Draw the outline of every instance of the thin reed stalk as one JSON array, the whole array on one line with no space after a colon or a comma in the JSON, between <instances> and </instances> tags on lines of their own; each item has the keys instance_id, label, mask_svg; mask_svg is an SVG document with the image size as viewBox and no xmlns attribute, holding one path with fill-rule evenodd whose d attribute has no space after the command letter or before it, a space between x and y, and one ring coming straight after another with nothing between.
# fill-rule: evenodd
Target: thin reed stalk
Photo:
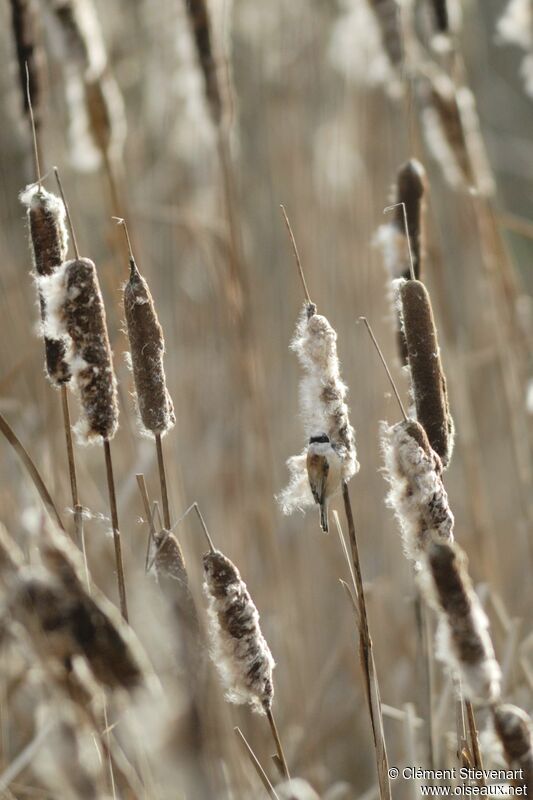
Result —
<instances>
[{"instance_id":1,"label":"thin reed stalk","mask_svg":"<svg viewBox=\"0 0 533 800\"><path fill-rule=\"evenodd\" d=\"M121 613L126 622L129 622L127 604L126 587L122 555L122 550L117 507L110 443L108 439L103 440L105 460L106 474L109 498L115 555L120 606Z\"/></svg>"},{"instance_id":2,"label":"thin reed stalk","mask_svg":"<svg viewBox=\"0 0 533 800\"><path fill-rule=\"evenodd\" d=\"M343 500L348 530L359 613L359 639L360 647L359 651L364 680L366 700L370 717L376 760L378 781L381 800L391 800L392 796L388 768L388 760L384 732L380 697L372 650L372 642L369 629L362 575L357 542L354 518L347 482L343 482L342 487Z\"/></svg>"},{"instance_id":3,"label":"thin reed stalk","mask_svg":"<svg viewBox=\"0 0 533 800\"><path fill-rule=\"evenodd\" d=\"M256 756L247 740L239 727L235 727L234 730L239 740L242 744L245 752L271 800L279 800L279 798L267 775Z\"/></svg>"}]
</instances>

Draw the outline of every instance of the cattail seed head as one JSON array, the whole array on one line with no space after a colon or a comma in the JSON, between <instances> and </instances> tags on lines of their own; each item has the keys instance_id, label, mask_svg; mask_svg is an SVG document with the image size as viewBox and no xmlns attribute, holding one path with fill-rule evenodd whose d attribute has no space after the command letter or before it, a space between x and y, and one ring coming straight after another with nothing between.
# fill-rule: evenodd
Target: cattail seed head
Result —
<instances>
[{"instance_id":1,"label":"cattail seed head","mask_svg":"<svg viewBox=\"0 0 533 800\"><path fill-rule=\"evenodd\" d=\"M387 476L390 486L387 502L394 511L399 522L405 554L411 560L418 564L420 557L432 539L445 542L453 542L454 517L449 506L447 494L442 481L442 465L439 456L431 449L426 433L420 424L413 420L407 420L390 427L383 422L381 432L381 438Z\"/></svg>"},{"instance_id":2,"label":"cattail seed head","mask_svg":"<svg viewBox=\"0 0 533 800\"><path fill-rule=\"evenodd\" d=\"M291 349L296 353L303 372L300 384L300 408L306 439L323 433L327 435L340 461L339 481L335 491L340 488L341 481L349 481L359 469L356 453L354 428L350 424L348 407L346 403L347 389L340 376L340 365L336 346L337 334L325 317L316 313L316 306L306 303L299 317L294 338L291 343ZM306 457L305 452L287 461L292 480L278 498L285 514L296 508L303 508L314 503L306 473Z\"/></svg>"},{"instance_id":3,"label":"cattail seed head","mask_svg":"<svg viewBox=\"0 0 533 800\"><path fill-rule=\"evenodd\" d=\"M37 651L47 660L68 666L74 656L84 656L94 676L100 683L111 688L133 689L143 683L149 672L145 656L135 636L109 601L92 585L90 594L86 587L81 556L72 543L59 533L47 528L43 532L40 550L43 567L24 567L19 571L10 602L10 607L14 616L27 630Z\"/></svg>"},{"instance_id":4,"label":"cattail seed head","mask_svg":"<svg viewBox=\"0 0 533 800\"><path fill-rule=\"evenodd\" d=\"M159 579L169 578L187 584L188 582L184 559L181 547L177 539L170 531L162 530L154 535L155 553L153 559L154 568Z\"/></svg>"},{"instance_id":5,"label":"cattail seed head","mask_svg":"<svg viewBox=\"0 0 533 800\"><path fill-rule=\"evenodd\" d=\"M401 67L403 60L403 38L400 14L400 8L397 0L368 0L370 6L376 16L381 33L383 47L392 65L397 68Z\"/></svg>"},{"instance_id":6,"label":"cattail seed head","mask_svg":"<svg viewBox=\"0 0 533 800\"><path fill-rule=\"evenodd\" d=\"M491 195L494 190L494 183L480 130L475 100L471 90L464 86L456 88L446 74L436 73L430 81L425 96L425 107L422 114L423 129L428 149L439 164L445 178L453 188L471 189L484 195Z\"/></svg>"},{"instance_id":7,"label":"cattail seed head","mask_svg":"<svg viewBox=\"0 0 533 800\"><path fill-rule=\"evenodd\" d=\"M421 585L429 602L438 610L441 616L438 634L438 656L461 676L464 695L468 700L492 703L498 699L500 692L501 673L495 658L486 615L473 588L467 569L467 561L464 552L455 544L432 541L427 545L424 561L424 573Z\"/></svg>"},{"instance_id":8,"label":"cattail seed head","mask_svg":"<svg viewBox=\"0 0 533 800\"><path fill-rule=\"evenodd\" d=\"M521 709L510 704L497 705L493 710L494 727L503 747L504 753L510 767L515 770L521 770L522 774L517 776L513 784L526 786L526 796L530 797L530 791L533 787L533 757L532 724L531 718Z\"/></svg>"},{"instance_id":9,"label":"cattail seed head","mask_svg":"<svg viewBox=\"0 0 533 800\"><path fill-rule=\"evenodd\" d=\"M440 457L444 467L448 466L453 451L454 427L449 408L446 381L441 362L436 330L430 298L424 284L416 280L400 280L396 284L399 300L402 328L404 334L417 419L426 431L431 447Z\"/></svg>"},{"instance_id":10,"label":"cattail seed head","mask_svg":"<svg viewBox=\"0 0 533 800\"><path fill-rule=\"evenodd\" d=\"M88 442L98 437L109 440L113 438L118 426L118 410L116 384L107 329L105 311L95 266L93 262L85 257L68 261L52 276L41 279L40 286L46 301L48 312L47 326L58 336L64 336L68 344L67 358L80 398L83 414L76 428L82 441Z\"/></svg>"},{"instance_id":11,"label":"cattail seed head","mask_svg":"<svg viewBox=\"0 0 533 800\"><path fill-rule=\"evenodd\" d=\"M20 195L21 202L26 206L30 235L30 245L34 270L36 278L53 275L61 266L67 256L68 242L65 208L60 198L36 184L31 184ZM45 331L44 335L46 372L52 384L57 387L69 381L71 374L66 358L66 348L63 339L46 335L47 317L46 303L40 288L38 292L41 318Z\"/></svg>"},{"instance_id":12,"label":"cattail seed head","mask_svg":"<svg viewBox=\"0 0 533 800\"><path fill-rule=\"evenodd\" d=\"M399 278L410 279L412 271L416 279L420 278L422 271L423 241L424 235L424 196L426 189L426 177L424 168L420 162L415 159L411 159L399 168L397 175L397 179L393 197L395 207L391 221L379 227L374 241L381 250L384 263L391 280ZM402 365L407 364L407 347L396 308L395 310L398 350ZM406 226L409 236L407 240Z\"/></svg>"},{"instance_id":13,"label":"cattail seed head","mask_svg":"<svg viewBox=\"0 0 533 800\"><path fill-rule=\"evenodd\" d=\"M208 614L212 656L229 701L238 704L250 704L255 711L263 713L271 709L274 694L272 673L275 663L259 626L259 614L235 565L218 550L204 555L204 571L205 575L204 590L208 600Z\"/></svg>"},{"instance_id":14,"label":"cattail seed head","mask_svg":"<svg viewBox=\"0 0 533 800\"><path fill-rule=\"evenodd\" d=\"M173 405L167 389L163 360L165 349L163 332L159 322L150 290L146 281L141 275L132 259L130 263L130 277L124 288L124 305L128 337L130 345L131 360L140 417L145 430L162 436L176 424Z\"/></svg>"},{"instance_id":15,"label":"cattail seed head","mask_svg":"<svg viewBox=\"0 0 533 800\"><path fill-rule=\"evenodd\" d=\"M43 75L42 63L43 54L38 42L37 17L34 0L10 0L12 27L15 44L23 108L26 115L31 120L28 92L31 99L33 117L36 129L40 128L42 111Z\"/></svg>"},{"instance_id":16,"label":"cattail seed head","mask_svg":"<svg viewBox=\"0 0 533 800\"><path fill-rule=\"evenodd\" d=\"M185 0L197 52L198 60L204 78L205 94L214 124L217 126L221 123L223 115L223 102L218 73L212 33L210 15L207 0Z\"/></svg>"}]
</instances>

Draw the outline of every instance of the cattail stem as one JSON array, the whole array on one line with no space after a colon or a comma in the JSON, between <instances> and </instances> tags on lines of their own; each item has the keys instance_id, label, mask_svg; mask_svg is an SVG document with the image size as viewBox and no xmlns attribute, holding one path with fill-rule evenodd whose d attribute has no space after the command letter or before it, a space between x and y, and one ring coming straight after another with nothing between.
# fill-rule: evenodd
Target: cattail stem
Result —
<instances>
[{"instance_id":1,"label":"cattail stem","mask_svg":"<svg viewBox=\"0 0 533 800\"><path fill-rule=\"evenodd\" d=\"M31 98L30 85L30 74L27 60L25 63L26 81L26 95L31 127L34 155L35 169L39 188L42 188L42 183L40 163L39 145L36 130L35 120Z\"/></svg>"},{"instance_id":2,"label":"cattail stem","mask_svg":"<svg viewBox=\"0 0 533 800\"><path fill-rule=\"evenodd\" d=\"M107 481L114 543L120 606L121 613L126 622L128 622L128 614L125 582L120 533L119 528L118 514L110 444L109 440L103 439Z\"/></svg>"},{"instance_id":3,"label":"cattail stem","mask_svg":"<svg viewBox=\"0 0 533 800\"><path fill-rule=\"evenodd\" d=\"M271 800L279 800L279 798L259 761L239 727L235 727L234 730L242 744L249 759Z\"/></svg>"},{"instance_id":4,"label":"cattail stem","mask_svg":"<svg viewBox=\"0 0 533 800\"><path fill-rule=\"evenodd\" d=\"M155 535L154 517L151 510L145 479L143 474L137 474L136 478L143 506L145 516L149 526L149 532L145 562L145 572L149 571L148 570L151 543Z\"/></svg>"},{"instance_id":5,"label":"cattail stem","mask_svg":"<svg viewBox=\"0 0 533 800\"><path fill-rule=\"evenodd\" d=\"M383 725L381 708L377 686L377 680L374 675L374 687L370 678L373 671L372 643L369 631L365 597L356 536L354 517L347 482L343 480L342 487L343 500L348 528L349 538L359 610L360 657L365 681L365 691L370 717L375 750L379 787L381 800L391 800L391 793L386 745L383 733Z\"/></svg>"},{"instance_id":6,"label":"cattail stem","mask_svg":"<svg viewBox=\"0 0 533 800\"><path fill-rule=\"evenodd\" d=\"M197 502L191 504L194 508L200 521L202 528L208 542L211 552L214 553L216 549L211 538L205 522L201 513ZM187 514L190 509L185 512Z\"/></svg>"},{"instance_id":7,"label":"cattail stem","mask_svg":"<svg viewBox=\"0 0 533 800\"><path fill-rule=\"evenodd\" d=\"M479 740L474 711L472 704L469 700L465 700L465 706L467 717L471 743L471 749L474 761L474 767L479 770L483 770L483 763L482 756L479 744ZM480 786L485 786L485 780L482 775L479 781Z\"/></svg>"},{"instance_id":8,"label":"cattail stem","mask_svg":"<svg viewBox=\"0 0 533 800\"><path fill-rule=\"evenodd\" d=\"M58 168L54 165L54 172L56 180L63 204L64 205L68 224L76 259L80 258L78 246L74 228L69 208L63 188Z\"/></svg>"},{"instance_id":9,"label":"cattail stem","mask_svg":"<svg viewBox=\"0 0 533 800\"><path fill-rule=\"evenodd\" d=\"M159 475L161 491L163 514L163 518L164 526L167 530L171 529L170 510L169 506L166 475L161 435L156 433L155 437Z\"/></svg>"},{"instance_id":10,"label":"cattail stem","mask_svg":"<svg viewBox=\"0 0 533 800\"><path fill-rule=\"evenodd\" d=\"M371 339L376 349L380 359L383 365L392 388L399 405L405 421L409 420L408 419L406 412L389 368L382 351L371 327L366 317L362 316L358 319L364 322Z\"/></svg>"},{"instance_id":11,"label":"cattail stem","mask_svg":"<svg viewBox=\"0 0 533 800\"><path fill-rule=\"evenodd\" d=\"M71 494L74 513L74 520L76 540L83 554L86 568L87 564L83 523L83 509L79 502L79 499L74 451L67 389L65 384L61 384L61 398L67 455L68 467L71 490Z\"/></svg>"},{"instance_id":12,"label":"cattail stem","mask_svg":"<svg viewBox=\"0 0 533 800\"><path fill-rule=\"evenodd\" d=\"M285 779L289 781L290 779L290 775L286 759L279 734L271 709L267 709L266 714L275 744L282 772Z\"/></svg>"},{"instance_id":13,"label":"cattail stem","mask_svg":"<svg viewBox=\"0 0 533 800\"><path fill-rule=\"evenodd\" d=\"M280 207L282 211L291 242L297 267L303 287L306 300L309 305L313 305L309 293L298 250L294 234L287 214L284 205L280 203Z\"/></svg>"}]
</instances>

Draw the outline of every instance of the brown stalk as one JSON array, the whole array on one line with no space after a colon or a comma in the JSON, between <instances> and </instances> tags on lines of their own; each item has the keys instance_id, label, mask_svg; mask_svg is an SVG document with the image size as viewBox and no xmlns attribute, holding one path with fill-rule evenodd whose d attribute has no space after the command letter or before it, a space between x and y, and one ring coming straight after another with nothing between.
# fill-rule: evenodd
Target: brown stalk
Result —
<instances>
[{"instance_id":1,"label":"brown stalk","mask_svg":"<svg viewBox=\"0 0 533 800\"><path fill-rule=\"evenodd\" d=\"M266 714L276 748L281 770L285 780L290 781L290 775L282 744L276 724L271 709L266 709Z\"/></svg>"},{"instance_id":2,"label":"brown stalk","mask_svg":"<svg viewBox=\"0 0 533 800\"><path fill-rule=\"evenodd\" d=\"M120 608L123 618L128 622L128 615L126 591L121 542L119 526L115 487L111 454L110 443L108 439L103 439L106 471L111 516L117 573L117 578L119 594Z\"/></svg>"},{"instance_id":3,"label":"brown stalk","mask_svg":"<svg viewBox=\"0 0 533 800\"><path fill-rule=\"evenodd\" d=\"M475 717L474 710L472 704L469 700L465 700L465 706L470 736L471 750L475 769L483 770L483 763ZM482 776L478 782L480 786L485 786L485 780Z\"/></svg>"},{"instance_id":4,"label":"brown stalk","mask_svg":"<svg viewBox=\"0 0 533 800\"><path fill-rule=\"evenodd\" d=\"M83 521L83 509L79 502L75 459L67 389L65 384L61 384L61 392L62 410L66 444L68 465L72 501L74 513L74 520L76 539L78 545L81 549L87 566ZM54 173L66 214L76 258L79 258L79 254L76 237L58 169L54 166Z\"/></svg>"},{"instance_id":5,"label":"brown stalk","mask_svg":"<svg viewBox=\"0 0 533 800\"><path fill-rule=\"evenodd\" d=\"M342 491L349 536L350 547L354 572L355 586L360 620L359 633L359 651L365 686L365 694L370 718L376 756L377 772L381 800L391 800L391 790L388 772L388 760L384 735L379 686L376 673L373 655L372 642L369 630L362 576L353 514L347 482L343 482Z\"/></svg>"},{"instance_id":6,"label":"brown stalk","mask_svg":"<svg viewBox=\"0 0 533 800\"><path fill-rule=\"evenodd\" d=\"M241 742L248 757L258 776L271 800L280 800L274 788L247 740L238 726L233 729Z\"/></svg>"},{"instance_id":7,"label":"brown stalk","mask_svg":"<svg viewBox=\"0 0 533 800\"><path fill-rule=\"evenodd\" d=\"M298 271L303 287L305 298L309 306L313 305L309 293L297 246L294 234L285 208L283 204L280 204L280 206L288 232L293 250Z\"/></svg>"}]
</instances>

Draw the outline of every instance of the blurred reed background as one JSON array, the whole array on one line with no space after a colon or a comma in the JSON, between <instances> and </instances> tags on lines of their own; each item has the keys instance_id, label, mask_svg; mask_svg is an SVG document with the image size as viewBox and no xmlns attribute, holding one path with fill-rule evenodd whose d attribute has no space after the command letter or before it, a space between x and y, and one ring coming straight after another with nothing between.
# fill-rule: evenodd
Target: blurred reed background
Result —
<instances>
[{"instance_id":1,"label":"blurred reed background","mask_svg":"<svg viewBox=\"0 0 533 800\"><path fill-rule=\"evenodd\" d=\"M279 205L287 208L313 301L335 329L361 469L350 484L390 765L428 764L427 694L415 612L415 589L392 512L386 508L378 423L399 420L399 410L359 315L370 320L405 402L409 386L398 362L388 277L375 239L400 165L413 156L423 162L428 176L425 280L432 297L456 434L455 455L445 478L458 540L469 556L470 571L490 619L497 657L505 668L505 699L531 712L531 586L532 562L531 409L526 410L532 336L532 105L519 70L530 49L501 42L496 29L506 4L492 0L464 0L450 50L434 48L433 3L354 0L331 2L213 0L210 6L215 71L205 84L184 0L143 1L15 0L1 4L0 71L3 117L0 128L1 264L0 408L38 466L69 533L74 529L59 395L45 379L25 216L18 193L36 178L31 137L12 27L12 10L22 6L34 15L40 89L31 86L45 187L57 193L52 166L60 168L81 254L95 261L105 303L119 391L120 427L112 445L130 622L165 685L165 699L113 708L114 735L141 775L146 798L256 798L265 793L232 728L239 725L274 783L278 782L268 726L248 709L225 704L212 664L190 664L180 619L161 603L154 581L143 575L148 525L135 475L145 474L150 498L159 499L156 448L139 434L127 365L121 288L130 274L123 232L111 217L126 218L138 267L148 281L165 335L167 385L174 404L177 426L163 439L172 522L196 500L215 544L237 565L261 614L261 627L276 662L274 708L291 773L306 780L324 800L380 796L352 610L338 579L350 576L334 525L328 538L319 532L316 508L285 518L274 498L287 483L286 459L303 444L298 409L299 366L288 346L304 298ZM495 187L486 192L477 173L462 186L451 186L423 138L422 119L434 69L473 91ZM5 771L39 732L39 707L54 704L43 690L38 664L3 647L0 768ZM118 605L112 537L101 447L75 448L80 502L91 513L85 524L87 559L94 582ZM0 519L32 561L43 526L43 505L14 451L2 443ZM62 744L49 740L19 773L1 797L105 797L71 785L61 770ZM198 522L190 514L177 529L203 631L202 554L207 548ZM380 37L372 37L373 10L390 6L399 24L403 54L391 67ZM453 702L438 716L441 765L456 763ZM477 720L486 764L503 764L487 713L482 709ZM96 16L83 46L61 24L72 11ZM433 703L437 709L449 680L436 665ZM397 783L393 795L404 800L416 790L407 783ZM115 786L116 797L136 797L135 789ZM345 525L340 494L332 503Z\"/></svg>"}]
</instances>

